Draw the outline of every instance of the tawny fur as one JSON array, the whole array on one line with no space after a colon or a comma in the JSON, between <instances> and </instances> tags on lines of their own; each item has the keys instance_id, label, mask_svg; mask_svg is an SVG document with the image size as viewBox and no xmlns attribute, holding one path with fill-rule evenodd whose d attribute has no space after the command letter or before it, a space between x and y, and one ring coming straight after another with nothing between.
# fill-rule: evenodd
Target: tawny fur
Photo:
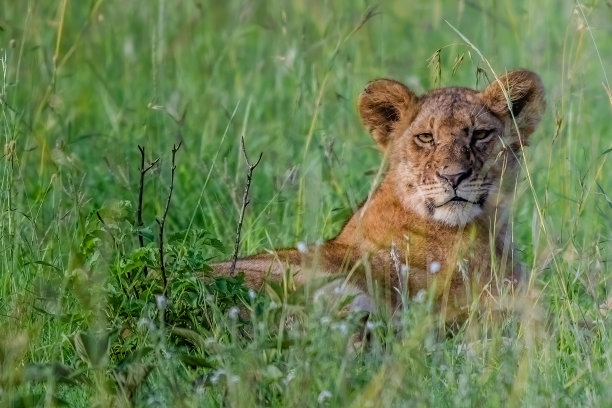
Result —
<instances>
[{"instance_id":1,"label":"tawny fur","mask_svg":"<svg viewBox=\"0 0 612 408\"><path fill-rule=\"evenodd\" d=\"M393 308L398 307L402 293L413 297L426 290L436 301L448 319L464 315L472 304L494 303L502 290L514 290L521 279L521 264L515 257L507 222L507 196L514 188L519 170L518 161L522 149L537 126L545 108L544 89L538 76L530 71L516 70L498 78L482 92L466 88L453 87L437 89L419 97L398 81L383 79L370 82L359 98L359 110L364 124L387 157L388 167L385 177L368 200L356 211L338 235L320 246L309 246L306 251L287 249L255 255L238 261L236 272L244 272L247 284L258 290L267 279L280 280L289 269L297 284L303 284L318 276L335 275L346 286L385 300ZM228 274L231 261L212 265L216 274Z\"/></svg>"}]
</instances>

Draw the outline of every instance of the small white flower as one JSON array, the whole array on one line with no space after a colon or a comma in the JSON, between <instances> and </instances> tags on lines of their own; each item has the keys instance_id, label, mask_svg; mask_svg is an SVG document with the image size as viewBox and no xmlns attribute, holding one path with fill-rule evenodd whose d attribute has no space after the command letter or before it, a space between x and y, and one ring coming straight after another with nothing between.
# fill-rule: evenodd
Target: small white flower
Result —
<instances>
[{"instance_id":1,"label":"small white flower","mask_svg":"<svg viewBox=\"0 0 612 408\"><path fill-rule=\"evenodd\" d=\"M291 369L293 370L289 370L289 373L288 371L287 375L283 381L285 385L289 384L295 377L295 370Z\"/></svg>"},{"instance_id":2,"label":"small white flower","mask_svg":"<svg viewBox=\"0 0 612 408\"><path fill-rule=\"evenodd\" d=\"M339 285L340 286L335 286L333 290L333 293L336 294L341 294L343 290L343 288Z\"/></svg>"},{"instance_id":3,"label":"small white flower","mask_svg":"<svg viewBox=\"0 0 612 408\"><path fill-rule=\"evenodd\" d=\"M300 253L305 254L308 252L308 248L306 244L306 243L300 241L300 242L297 243L297 248Z\"/></svg>"},{"instance_id":4,"label":"small white flower","mask_svg":"<svg viewBox=\"0 0 612 408\"><path fill-rule=\"evenodd\" d=\"M248 295L251 300L254 300L255 299L257 294L256 293L253 289L249 289L248 291Z\"/></svg>"},{"instance_id":5,"label":"small white flower","mask_svg":"<svg viewBox=\"0 0 612 408\"><path fill-rule=\"evenodd\" d=\"M148 397L146 401L147 401L147 406L155 406L164 405L164 399L160 396L153 395L153 396Z\"/></svg>"},{"instance_id":6,"label":"small white flower","mask_svg":"<svg viewBox=\"0 0 612 408\"><path fill-rule=\"evenodd\" d=\"M415 295L414 300L417 303L422 303L425 301L426 295L426 291L422 289Z\"/></svg>"},{"instance_id":7,"label":"small white flower","mask_svg":"<svg viewBox=\"0 0 612 408\"><path fill-rule=\"evenodd\" d=\"M378 327L382 326L382 323L380 322L375 322L369 321L367 322L366 323L366 329L370 330L371 331L377 328Z\"/></svg>"},{"instance_id":8,"label":"small white flower","mask_svg":"<svg viewBox=\"0 0 612 408\"><path fill-rule=\"evenodd\" d=\"M477 355L475 348L474 349L475 343L465 343L463 344L458 344L457 349L458 353L465 353L465 355L472 358L477 356Z\"/></svg>"},{"instance_id":9,"label":"small white flower","mask_svg":"<svg viewBox=\"0 0 612 408\"><path fill-rule=\"evenodd\" d=\"M291 69L293 66L297 53L297 51L295 47L290 47L285 54L286 55L278 56L277 55L277 59L282 62L283 66L287 69Z\"/></svg>"},{"instance_id":10,"label":"small white flower","mask_svg":"<svg viewBox=\"0 0 612 408\"><path fill-rule=\"evenodd\" d=\"M234 306L229 309L228 315L230 319L235 320L237 319L240 311L238 307L236 306Z\"/></svg>"},{"instance_id":11,"label":"small white flower","mask_svg":"<svg viewBox=\"0 0 612 408\"><path fill-rule=\"evenodd\" d=\"M160 310L164 310L166 308L168 301L166 297L162 295L157 295L155 296L157 308Z\"/></svg>"},{"instance_id":12,"label":"small white flower","mask_svg":"<svg viewBox=\"0 0 612 408\"><path fill-rule=\"evenodd\" d=\"M150 330L155 330L155 324L150 319L146 318L140 318L137 323L138 327L143 327L143 326L149 329Z\"/></svg>"},{"instance_id":13,"label":"small white flower","mask_svg":"<svg viewBox=\"0 0 612 408\"><path fill-rule=\"evenodd\" d=\"M331 324L331 328L334 330L338 330L344 335L348 333L348 326L346 322L339 322Z\"/></svg>"},{"instance_id":14,"label":"small white flower","mask_svg":"<svg viewBox=\"0 0 612 408\"><path fill-rule=\"evenodd\" d=\"M123 48L123 52L124 56L130 59L134 58L135 54L135 50L133 38L129 37L124 41Z\"/></svg>"},{"instance_id":15,"label":"small white flower","mask_svg":"<svg viewBox=\"0 0 612 408\"><path fill-rule=\"evenodd\" d=\"M331 321L332 320L331 317L327 316L323 316L320 320L321 324L324 325L328 325Z\"/></svg>"},{"instance_id":16,"label":"small white flower","mask_svg":"<svg viewBox=\"0 0 612 408\"><path fill-rule=\"evenodd\" d=\"M369 296L363 293L361 293L355 297L351 303L351 309L355 312L359 312L363 311L367 312L371 312L374 310L374 306L373 299Z\"/></svg>"},{"instance_id":17,"label":"small white flower","mask_svg":"<svg viewBox=\"0 0 612 408\"><path fill-rule=\"evenodd\" d=\"M439 262L432 262L430 265L429 270L431 274L435 274L440 271L440 268L441 266Z\"/></svg>"},{"instance_id":18,"label":"small white flower","mask_svg":"<svg viewBox=\"0 0 612 408\"><path fill-rule=\"evenodd\" d=\"M327 390L322 390L317 399L317 401L320 405L321 404L330 399L332 396L331 392Z\"/></svg>"},{"instance_id":19,"label":"small white flower","mask_svg":"<svg viewBox=\"0 0 612 408\"><path fill-rule=\"evenodd\" d=\"M402 263L400 272L403 278L409 275L410 269L409 265L405 264L403 264Z\"/></svg>"},{"instance_id":20,"label":"small white flower","mask_svg":"<svg viewBox=\"0 0 612 408\"><path fill-rule=\"evenodd\" d=\"M225 375L225 370L221 369L219 369L214 372L210 378L210 382L213 384L216 384L219 380L221 376Z\"/></svg>"}]
</instances>

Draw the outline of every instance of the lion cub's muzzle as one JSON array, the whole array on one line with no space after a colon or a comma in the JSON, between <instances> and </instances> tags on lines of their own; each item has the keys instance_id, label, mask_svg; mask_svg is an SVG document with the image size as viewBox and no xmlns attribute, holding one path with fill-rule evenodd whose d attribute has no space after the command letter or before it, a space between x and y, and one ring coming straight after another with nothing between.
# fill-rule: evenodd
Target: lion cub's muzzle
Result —
<instances>
[{"instance_id":1,"label":"lion cub's muzzle","mask_svg":"<svg viewBox=\"0 0 612 408\"><path fill-rule=\"evenodd\" d=\"M458 169L444 170L441 172L436 171L436 176L440 179L446 182L455 190L456 190L460 183L471 176L472 172L471 168L463 169Z\"/></svg>"},{"instance_id":2,"label":"lion cub's muzzle","mask_svg":"<svg viewBox=\"0 0 612 408\"><path fill-rule=\"evenodd\" d=\"M478 181L473 176L473 170L469 167L461 167L456 166L452 167L447 167L435 172L437 179L440 188L431 192L437 193L434 197L434 207L440 207L450 203L459 203L472 204L482 206L486 199L488 190L486 185L483 185L482 180Z\"/></svg>"},{"instance_id":3,"label":"lion cub's muzzle","mask_svg":"<svg viewBox=\"0 0 612 408\"><path fill-rule=\"evenodd\" d=\"M481 207L487 199L491 183L475 177L471 168L459 169L454 168L449 171L436 171L437 182L433 186L426 188L424 192L433 207L438 208L451 204L460 205L475 205Z\"/></svg>"}]
</instances>

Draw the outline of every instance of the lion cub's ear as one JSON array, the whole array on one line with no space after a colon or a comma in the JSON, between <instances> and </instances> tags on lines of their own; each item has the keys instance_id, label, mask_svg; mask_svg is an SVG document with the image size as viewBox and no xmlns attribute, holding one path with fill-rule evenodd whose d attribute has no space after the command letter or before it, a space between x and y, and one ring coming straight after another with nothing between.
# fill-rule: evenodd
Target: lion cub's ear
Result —
<instances>
[{"instance_id":1,"label":"lion cub's ear","mask_svg":"<svg viewBox=\"0 0 612 408\"><path fill-rule=\"evenodd\" d=\"M378 144L384 148L391 139L391 135L399 123L408 124L414 117L417 110L418 98L411 90L401 83L390 79L379 79L369 83L359 97L359 111L364 124Z\"/></svg>"},{"instance_id":2,"label":"lion cub's ear","mask_svg":"<svg viewBox=\"0 0 612 408\"><path fill-rule=\"evenodd\" d=\"M533 72L526 70L516 70L510 72L494 81L482 92L483 98L485 102L491 110L502 118L511 120L514 115L522 140L526 142L528 136L532 134L539 123L546 106L545 97L545 90L538 75ZM515 129L514 124L512 126L513 132Z\"/></svg>"}]
</instances>

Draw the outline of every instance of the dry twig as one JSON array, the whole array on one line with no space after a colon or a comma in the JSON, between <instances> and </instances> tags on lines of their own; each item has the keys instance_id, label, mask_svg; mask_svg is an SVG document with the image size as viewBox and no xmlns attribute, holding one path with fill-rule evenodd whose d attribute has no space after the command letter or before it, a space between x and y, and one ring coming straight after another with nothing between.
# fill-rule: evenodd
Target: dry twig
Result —
<instances>
[{"instance_id":1,"label":"dry twig","mask_svg":"<svg viewBox=\"0 0 612 408\"><path fill-rule=\"evenodd\" d=\"M261 152L257 161L253 165L249 160L246 150L244 140L244 136L241 139L241 146L248 167L247 174L247 179L243 196L243 201L236 233L234 250L231 267L230 268L230 276L234 276L237 260L241 234L245 210L250 201L249 202L248 196L254 170L259 164L262 158L263 152Z\"/></svg>"},{"instance_id":2,"label":"dry twig","mask_svg":"<svg viewBox=\"0 0 612 408\"><path fill-rule=\"evenodd\" d=\"M164 229L167 216L172 195L174 186L174 178L176 166L175 162L176 152L181 148L182 143L177 144L179 145L174 145L172 151L171 183L169 193L167 199L165 208L163 216L161 219L156 219L156 221L159 226L159 248L160 268L162 276L164 289L163 290L163 294L165 295L167 291L167 276L165 267L164 254Z\"/></svg>"},{"instance_id":3,"label":"dry twig","mask_svg":"<svg viewBox=\"0 0 612 408\"><path fill-rule=\"evenodd\" d=\"M139 194L137 212L137 227L140 229L143 227L144 223L142 217L143 198L144 192L144 180L146 173L150 170L159 162L159 158L158 158L152 162L145 169L145 150L144 146L137 145L141 156L140 167ZM139 242L140 248L144 247L144 238L141 229L138 233ZM145 264L143 271L145 276L149 275L148 274L148 269Z\"/></svg>"}]
</instances>

